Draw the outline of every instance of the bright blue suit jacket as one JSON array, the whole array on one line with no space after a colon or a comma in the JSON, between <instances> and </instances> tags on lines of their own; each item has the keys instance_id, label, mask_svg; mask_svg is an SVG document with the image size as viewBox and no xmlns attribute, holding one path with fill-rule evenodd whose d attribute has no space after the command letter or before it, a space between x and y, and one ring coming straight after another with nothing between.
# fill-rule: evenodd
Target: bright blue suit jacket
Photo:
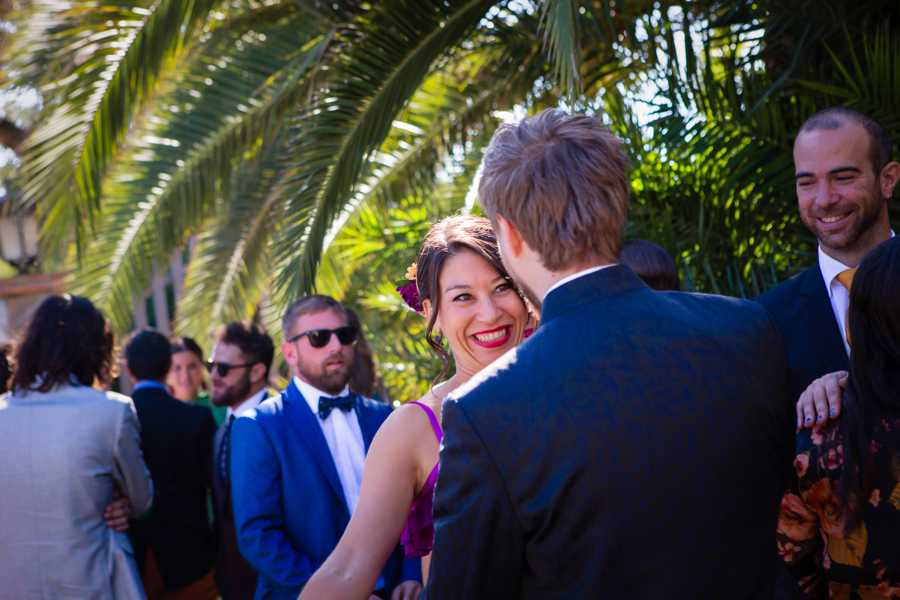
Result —
<instances>
[{"instance_id":1,"label":"bright blue suit jacket","mask_svg":"<svg viewBox=\"0 0 900 600\"><path fill-rule=\"evenodd\" d=\"M255 600L295 600L307 581L335 548L349 521L350 516L335 464L318 420L293 382L286 390L235 421L231 441L231 486L238 543L241 553L259 574ZM367 451L377 430L391 412L390 406L363 397L355 408ZM388 598L397 583L408 580L421 581L420 559L404 559L400 545L385 566L384 575Z\"/></svg>"}]
</instances>

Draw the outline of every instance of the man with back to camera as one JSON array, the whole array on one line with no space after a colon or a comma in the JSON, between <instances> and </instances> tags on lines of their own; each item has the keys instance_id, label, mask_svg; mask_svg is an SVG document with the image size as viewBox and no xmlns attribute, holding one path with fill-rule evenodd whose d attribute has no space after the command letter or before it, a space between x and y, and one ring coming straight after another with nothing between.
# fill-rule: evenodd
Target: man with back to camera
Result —
<instances>
[{"instance_id":1,"label":"man with back to camera","mask_svg":"<svg viewBox=\"0 0 900 600\"><path fill-rule=\"evenodd\" d=\"M235 522L240 551L259 574L255 600L295 600L308 580L335 548L358 502L364 461L371 440L392 409L387 405L353 394L348 388L354 361L354 345L359 330L350 325L345 308L331 297L311 294L289 305L282 322L285 341L280 348L294 375L289 387L276 397L267 400L234 422L231 441L231 472ZM421 589L421 564L419 559L403 559L400 545L387 562L374 592L379 598L410 599Z\"/></svg>"},{"instance_id":2,"label":"man with back to camera","mask_svg":"<svg viewBox=\"0 0 900 600\"><path fill-rule=\"evenodd\" d=\"M733 298L653 291L618 260L628 207L628 162L617 140L596 118L550 109L515 125L501 125L485 154L479 192L483 208L494 224L503 261L513 278L541 314L540 326L530 337L445 399L442 420L444 431L434 509L435 541L426 596L429 600L487 598L702 598L773 599L779 567L775 534L779 506L793 455L793 410L788 397L789 367L775 324L758 304Z\"/></svg>"},{"instance_id":3,"label":"man with back to camera","mask_svg":"<svg viewBox=\"0 0 900 600\"><path fill-rule=\"evenodd\" d=\"M840 382L846 375L851 340L847 340L846 329L849 290L855 268L871 249L892 237L887 203L900 177L900 164L892 160L892 146L885 128L866 114L836 106L816 113L803 124L796 138L793 151L799 212L803 222L818 240L818 261L812 267L755 299L768 309L775 319L784 338L791 370L791 398L795 402L813 381L829 374L835 374L817 382L817 388L808 392L815 400L815 411L804 410L802 402L797 408L797 427L819 425L840 412Z\"/></svg>"},{"instance_id":4,"label":"man with back to camera","mask_svg":"<svg viewBox=\"0 0 900 600\"><path fill-rule=\"evenodd\" d=\"M214 441L214 457L213 488L217 521L220 525L221 537L215 572L216 585L224 600L253 600L259 575L239 552L235 525L229 473L230 460L229 447L233 424L236 419L254 409L267 397L266 386L274 355L274 344L262 326L251 322L234 322L220 327L215 334L213 351L208 366L213 389L211 399L212 405L227 407L226 422L217 430Z\"/></svg>"},{"instance_id":5,"label":"man with back to camera","mask_svg":"<svg viewBox=\"0 0 900 600\"><path fill-rule=\"evenodd\" d=\"M155 487L155 501L148 518L133 522L130 534L148 600L215 600L218 596L213 579L212 569L216 553L215 541L207 513L207 490L211 487L212 445L215 426L210 409L181 402L171 397L164 384L171 364L171 348L168 338L153 330L144 330L134 334L125 348L126 370L135 385L132 397L141 427L142 452Z\"/></svg>"}]
</instances>

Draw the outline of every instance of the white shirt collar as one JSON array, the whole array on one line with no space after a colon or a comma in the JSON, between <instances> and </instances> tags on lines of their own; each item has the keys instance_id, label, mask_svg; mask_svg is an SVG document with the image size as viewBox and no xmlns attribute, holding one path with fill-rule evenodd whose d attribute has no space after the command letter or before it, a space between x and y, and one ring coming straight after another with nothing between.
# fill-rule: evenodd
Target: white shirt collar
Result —
<instances>
[{"instance_id":1,"label":"white shirt collar","mask_svg":"<svg viewBox=\"0 0 900 600\"><path fill-rule=\"evenodd\" d=\"M292 380L307 402L314 414L318 414L319 400L321 396L336 397L347 395L349 392L349 387L345 386L341 392L335 395L327 393L318 389L296 376Z\"/></svg>"},{"instance_id":2,"label":"white shirt collar","mask_svg":"<svg viewBox=\"0 0 900 600\"><path fill-rule=\"evenodd\" d=\"M822 250L821 246L818 246L818 257L819 265L829 297L833 297L832 283L837 276L844 271L853 267L848 266L833 258L828 255ZM891 239L895 234L891 230Z\"/></svg>"},{"instance_id":3,"label":"white shirt collar","mask_svg":"<svg viewBox=\"0 0 900 600\"><path fill-rule=\"evenodd\" d=\"M226 415L226 419L230 419L233 414L237 418L243 415L249 411L256 408L261 403L267 392L265 388L245 400L234 408L228 407Z\"/></svg>"},{"instance_id":4,"label":"white shirt collar","mask_svg":"<svg viewBox=\"0 0 900 600\"><path fill-rule=\"evenodd\" d=\"M550 292L576 279L599 271L608 267L615 266L615 264L610 264L589 268L584 270L570 275L558 281L544 294L544 300Z\"/></svg>"}]
</instances>

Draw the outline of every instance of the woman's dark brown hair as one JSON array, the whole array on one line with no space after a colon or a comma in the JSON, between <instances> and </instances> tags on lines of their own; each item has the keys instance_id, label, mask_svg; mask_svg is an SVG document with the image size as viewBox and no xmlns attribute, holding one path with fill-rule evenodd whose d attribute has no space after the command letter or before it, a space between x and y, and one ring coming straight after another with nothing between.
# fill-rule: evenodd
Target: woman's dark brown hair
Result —
<instances>
[{"instance_id":1,"label":"woman's dark brown hair","mask_svg":"<svg viewBox=\"0 0 900 600\"><path fill-rule=\"evenodd\" d=\"M448 372L450 356L445 347L433 338L433 330L441 302L440 279L444 263L448 258L464 252L471 252L485 260L503 277L513 283L501 260L496 238L490 221L485 218L467 215L447 217L434 225L425 238L418 257L416 279L420 307L427 298L434 308L427 324L426 337L429 345L443 363L443 368L434 381L441 379Z\"/></svg>"},{"instance_id":2,"label":"woman's dark brown hair","mask_svg":"<svg viewBox=\"0 0 900 600\"><path fill-rule=\"evenodd\" d=\"M850 517L847 524L848 532L860 522L871 493L878 481L871 445L872 436L886 409L895 415L900 409L900 300L900 235L874 248L864 258L854 276L850 293L849 322L848 326L852 347L848 383L843 400L841 417L830 426L831 433L840 432L843 443L843 468L838 487L838 493L841 504Z\"/></svg>"},{"instance_id":3,"label":"woman's dark brown hair","mask_svg":"<svg viewBox=\"0 0 900 600\"><path fill-rule=\"evenodd\" d=\"M652 242L641 239L630 239L623 243L619 262L630 267L650 288L659 291L680 291L678 269L674 260L663 248Z\"/></svg>"},{"instance_id":4,"label":"woman's dark brown hair","mask_svg":"<svg viewBox=\"0 0 900 600\"><path fill-rule=\"evenodd\" d=\"M15 364L11 388L15 392L30 390L48 392L57 385L70 383L73 376L81 385L92 386L96 382L105 387L109 385L116 374L115 349L114 337L104 316L85 298L66 295L51 296L42 302L28 326L21 335L15 354Z\"/></svg>"},{"instance_id":5,"label":"woman's dark brown hair","mask_svg":"<svg viewBox=\"0 0 900 600\"><path fill-rule=\"evenodd\" d=\"M191 352L196 356L201 363L204 363L204 356L202 350L197 342L191 338L187 337L175 337L170 340L172 354L183 352Z\"/></svg>"}]
</instances>

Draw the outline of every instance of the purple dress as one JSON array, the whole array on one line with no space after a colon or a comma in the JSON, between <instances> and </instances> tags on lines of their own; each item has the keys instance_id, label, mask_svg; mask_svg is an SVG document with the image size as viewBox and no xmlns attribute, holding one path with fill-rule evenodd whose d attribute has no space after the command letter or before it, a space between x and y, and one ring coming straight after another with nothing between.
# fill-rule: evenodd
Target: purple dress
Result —
<instances>
[{"instance_id":1,"label":"purple dress","mask_svg":"<svg viewBox=\"0 0 900 600\"><path fill-rule=\"evenodd\" d=\"M433 515L432 513L434 493L434 488L438 474L439 463L433 469L421 490L412 503L409 517L401 537L406 557L410 558L424 556L430 553L433 547L434 539ZM417 404L425 410L430 420L439 444L442 440L443 432L433 412L425 404L415 401L410 404Z\"/></svg>"}]
</instances>

